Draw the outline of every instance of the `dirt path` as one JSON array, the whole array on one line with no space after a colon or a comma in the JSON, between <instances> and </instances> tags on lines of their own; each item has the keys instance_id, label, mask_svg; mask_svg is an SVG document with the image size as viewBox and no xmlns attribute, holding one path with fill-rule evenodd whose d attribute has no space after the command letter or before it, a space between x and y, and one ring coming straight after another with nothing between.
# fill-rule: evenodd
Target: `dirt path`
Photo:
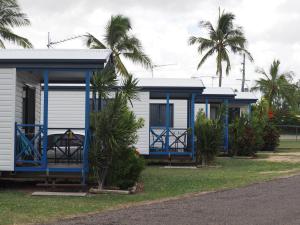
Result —
<instances>
[{"instance_id":1,"label":"dirt path","mask_svg":"<svg viewBox=\"0 0 300 225\"><path fill-rule=\"evenodd\" d=\"M300 152L289 152L285 153L269 153L267 158L263 159L259 159L262 160L263 160L275 162L284 162L299 163L300 161Z\"/></svg>"},{"instance_id":2,"label":"dirt path","mask_svg":"<svg viewBox=\"0 0 300 225\"><path fill-rule=\"evenodd\" d=\"M202 225L294 225L300 225L300 175L288 178L282 179L252 185L242 188L212 193L180 199L117 210L65 220L57 221L52 225L76 225L80 224L89 225L189 225L193 224Z\"/></svg>"}]
</instances>

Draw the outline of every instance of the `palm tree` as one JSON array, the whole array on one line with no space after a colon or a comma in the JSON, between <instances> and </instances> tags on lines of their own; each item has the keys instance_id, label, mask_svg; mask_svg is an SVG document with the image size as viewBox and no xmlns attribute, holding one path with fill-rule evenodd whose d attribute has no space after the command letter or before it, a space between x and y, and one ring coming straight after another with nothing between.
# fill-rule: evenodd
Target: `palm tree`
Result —
<instances>
[{"instance_id":1,"label":"palm tree","mask_svg":"<svg viewBox=\"0 0 300 225\"><path fill-rule=\"evenodd\" d=\"M107 105L99 110L91 114L93 136L92 134L90 157L92 167L97 179L99 189L102 189L106 180L107 174L112 164L112 159L115 152L123 148L127 148L135 143L137 138L136 133L137 129L141 128L144 123L141 119L136 120L133 112L130 112L127 103L136 98L137 96L137 79L132 77L130 74L123 78L120 86L116 85L118 81L114 68L108 67L107 68L94 74L92 82L93 91L98 93L100 107L102 99L107 101ZM114 97L111 99L111 92L114 92Z\"/></svg>"},{"instance_id":2,"label":"palm tree","mask_svg":"<svg viewBox=\"0 0 300 225\"><path fill-rule=\"evenodd\" d=\"M280 73L279 70L280 60L274 60L269 69L269 75L264 69L258 68L256 72L265 76L256 81L256 85L251 90L257 91L261 91L264 97L268 103L269 110L272 110L274 105L284 104L282 103L286 102L291 107L295 105L295 100L294 95L295 91L295 87L292 83L293 72L292 71Z\"/></svg>"},{"instance_id":3,"label":"palm tree","mask_svg":"<svg viewBox=\"0 0 300 225\"><path fill-rule=\"evenodd\" d=\"M121 59L121 55L135 63L140 64L146 68L151 68L151 61L149 57L144 53L140 40L130 33L131 28L132 30L130 19L122 15L117 15L111 17L111 18L106 26L104 38L103 42L98 39L91 34L87 34L87 39L86 43L89 48L98 49L112 49L112 54L113 62L118 73L127 77L129 74L126 68Z\"/></svg>"},{"instance_id":4,"label":"palm tree","mask_svg":"<svg viewBox=\"0 0 300 225\"><path fill-rule=\"evenodd\" d=\"M234 53L244 53L248 56L251 61L253 61L251 54L245 49L246 39L243 32L242 28L234 26L233 22L235 18L235 15L231 13L226 13L223 11L221 15L219 8L219 17L215 28L210 21L200 21L199 25L201 29L202 28L207 29L209 36L208 38L191 36L189 39L189 45L199 44L198 51L201 55L206 49L207 51L200 61L197 68L198 70L210 55L211 57L215 52L217 56L216 59L217 67L216 74L219 75L219 87L223 86L222 85L222 78L223 74L222 69L222 62L226 62L226 73L228 76L231 66L230 59L228 53L230 51Z\"/></svg>"},{"instance_id":5,"label":"palm tree","mask_svg":"<svg viewBox=\"0 0 300 225\"><path fill-rule=\"evenodd\" d=\"M26 26L30 25L30 22L26 14L22 13L20 8L16 0L0 0L0 48L5 48L4 41L8 41L12 43L16 44L24 48L31 48L33 47L29 40L16 34L11 30L16 27Z\"/></svg>"}]
</instances>

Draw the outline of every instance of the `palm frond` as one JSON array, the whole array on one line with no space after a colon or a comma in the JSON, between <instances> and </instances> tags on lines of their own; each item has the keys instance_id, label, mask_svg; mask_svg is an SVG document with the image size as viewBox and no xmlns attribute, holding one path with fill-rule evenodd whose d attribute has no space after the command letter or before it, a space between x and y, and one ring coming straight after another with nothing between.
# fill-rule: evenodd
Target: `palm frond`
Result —
<instances>
[{"instance_id":1,"label":"palm frond","mask_svg":"<svg viewBox=\"0 0 300 225\"><path fill-rule=\"evenodd\" d=\"M97 91L100 97L104 99L108 98L110 90L117 85L117 77L114 70L113 66L106 66L103 70L97 71L94 74L92 80L92 88L96 91Z\"/></svg>"},{"instance_id":2,"label":"palm frond","mask_svg":"<svg viewBox=\"0 0 300 225\"><path fill-rule=\"evenodd\" d=\"M120 75L125 76L125 77L129 75L129 72L127 70L125 66L121 60L120 56L115 54L116 53L112 53L115 55L113 56L115 67L117 71Z\"/></svg>"},{"instance_id":3,"label":"palm frond","mask_svg":"<svg viewBox=\"0 0 300 225\"><path fill-rule=\"evenodd\" d=\"M92 34L88 33L84 36L86 39L86 45L88 48L95 49L106 49L107 47L99 40L94 36Z\"/></svg>"},{"instance_id":4,"label":"palm frond","mask_svg":"<svg viewBox=\"0 0 300 225\"><path fill-rule=\"evenodd\" d=\"M28 39L25 38L17 35L13 33L10 29L2 27L0 27L0 36L5 40L18 45L24 48L32 48L33 46Z\"/></svg>"},{"instance_id":5,"label":"palm frond","mask_svg":"<svg viewBox=\"0 0 300 225\"><path fill-rule=\"evenodd\" d=\"M212 40L216 39L216 30L213 26L210 21L200 21L199 23L199 27L202 28L204 28L208 30L208 33L211 39L214 39Z\"/></svg>"},{"instance_id":6,"label":"palm frond","mask_svg":"<svg viewBox=\"0 0 300 225\"><path fill-rule=\"evenodd\" d=\"M228 75L231 69L231 65L229 57L227 51L226 50L222 52L222 58L226 63L226 75Z\"/></svg>"},{"instance_id":7,"label":"palm frond","mask_svg":"<svg viewBox=\"0 0 300 225\"><path fill-rule=\"evenodd\" d=\"M105 42L109 45L111 49L114 49L114 46L121 41L119 40L121 39L127 35L127 33L131 28L131 23L129 18L122 15L117 15L115 16L111 16L111 18L106 26L105 30L106 30L104 37Z\"/></svg>"},{"instance_id":8,"label":"palm frond","mask_svg":"<svg viewBox=\"0 0 300 225\"><path fill-rule=\"evenodd\" d=\"M129 74L128 76L123 79L121 87L121 91L122 95L126 98L126 100L130 102L132 106L132 100L138 100L138 93L139 89L137 85L138 85L138 79L133 77L132 74Z\"/></svg>"},{"instance_id":9,"label":"palm frond","mask_svg":"<svg viewBox=\"0 0 300 225\"><path fill-rule=\"evenodd\" d=\"M21 9L18 4L16 0L0 0L0 26L4 26L5 27L7 26L12 28L13 27L17 27L30 25L30 22L26 14L21 12Z\"/></svg>"},{"instance_id":10,"label":"palm frond","mask_svg":"<svg viewBox=\"0 0 300 225\"><path fill-rule=\"evenodd\" d=\"M199 69L207 59L209 56L213 55L213 53L214 53L216 49L214 48L213 48L209 50L202 58L199 63L197 67L197 69Z\"/></svg>"},{"instance_id":11,"label":"palm frond","mask_svg":"<svg viewBox=\"0 0 300 225\"><path fill-rule=\"evenodd\" d=\"M218 25L217 27L218 29L216 30L220 30L224 33L223 34L229 33L228 32L233 29L233 20L235 19L235 15L231 13L222 13L218 21Z\"/></svg>"}]
</instances>

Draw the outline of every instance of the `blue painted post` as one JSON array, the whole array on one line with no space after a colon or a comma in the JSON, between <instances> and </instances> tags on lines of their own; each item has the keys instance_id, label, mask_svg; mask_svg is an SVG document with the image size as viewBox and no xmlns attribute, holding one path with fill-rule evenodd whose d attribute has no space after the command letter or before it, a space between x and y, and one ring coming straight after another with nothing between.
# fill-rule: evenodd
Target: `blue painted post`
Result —
<instances>
[{"instance_id":1,"label":"blue painted post","mask_svg":"<svg viewBox=\"0 0 300 225\"><path fill-rule=\"evenodd\" d=\"M89 144L90 140L89 136L90 132L89 133L90 127L90 87L91 71L86 71L85 78L85 141L83 158L84 168L87 172L88 168L88 160Z\"/></svg>"},{"instance_id":2,"label":"blue painted post","mask_svg":"<svg viewBox=\"0 0 300 225\"><path fill-rule=\"evenodd\" d=\"M98 107L97 106L96 90L93 90L93 111L96 112L97 112Z\"/></svg>"},{"instance_id":3,"label":"blue painted post","mask_svg":"<svg viewBox=\"0 0 300 225\"><path fill-rule=\"evenodd\" d=\"M208 117L208 98L205 98L205 113L207 119Z\"/></svg>"},{"instance_id":4,"label":"blue painted post","mask_svg":"<svg viewBox=\"0 0 300 225\"><path fill-rule=\"evenodd\" d=\"M48 92L49 72L48 70L44 70L43 72L44 88L44 106L43 125L43 146L42 163L42 167L47 168L47 155L48 137Z\"/></svg>"},{"instance_id":5,"label":"blue painted post","mask_svg":"<svg viewBox=\"0 0 300 225\"><path fill-rule=\"evenodd\" d=\"M169 139L170 123L170 95L168 92L166 95L166 138L165 149L168 153L169 149Z\"/></svg>"},{"instance_id":6,"label":"blue painted post","mask_svg":"<svg viewBox=\"0 0 300 225\"><path fill-rule=\"evenodd\" d=\"M195 95L193 92L191 100L191 110L190 115L191 113L190 120L191 130L192 134L191 137L192 141L191 139L192 160L196 159L195 158Z\"/></svg>"},{"instance_id":7,"label":"blue painted post","mask_svg":"<svg viewBox=\"0 0 300 225\"><path fill-rule=\"evenodd\" d=\"M225 114L224 129L224 148L225 152L228 152L228 131L229 133L228 126L228 99L226 99L224 100L225 108Z\"/></svg>"}]
</instances>

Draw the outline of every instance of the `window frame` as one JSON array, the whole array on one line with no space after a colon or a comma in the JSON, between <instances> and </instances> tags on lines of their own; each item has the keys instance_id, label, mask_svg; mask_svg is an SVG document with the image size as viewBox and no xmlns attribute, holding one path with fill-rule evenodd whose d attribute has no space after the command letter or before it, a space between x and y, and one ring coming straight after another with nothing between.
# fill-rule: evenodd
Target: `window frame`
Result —
<instances>
[{"instance_id":1,"label":"window frame","mask_svg":"<svg viewBox=\"0 0 300 225\"><path fill-rule=\"evenodd\" d=\"M149 110L149 126L152 127L166 127L166 121L164 121L163 122L163 118L165 120L165 114L167 104L165 103L150 103ZM161 124L157 125L153 125L153 122L151 118L152 118L151 113L152 109L150 108L154 105L158 105L159 109L159 115L157 116L161 117L157 120L160 121L162 121ZM174 103L170 103L170 122L169 126L170 128L174 128ZM164 105L165 109L165 110L162 110ZM164 117L161 116L164 115Z\"/></svg>"}]
</instances>

